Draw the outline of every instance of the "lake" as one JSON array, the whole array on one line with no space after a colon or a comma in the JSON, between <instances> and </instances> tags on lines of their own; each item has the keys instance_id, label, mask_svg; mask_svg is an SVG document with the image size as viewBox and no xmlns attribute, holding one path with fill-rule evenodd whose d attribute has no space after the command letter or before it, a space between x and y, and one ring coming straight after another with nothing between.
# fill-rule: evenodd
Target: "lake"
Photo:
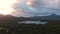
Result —
<instances>
[{"instance_id":1,"label":"lake","mask_svg":"<svg viewBox=\"0 0 60 34\"><path fill-rule=\"evenodd\" d=\"M49 22L45 22L37 21L25 21L21 22L17 22L20 23L31 24L47 24Z\"/></svg>"}]
</instances>

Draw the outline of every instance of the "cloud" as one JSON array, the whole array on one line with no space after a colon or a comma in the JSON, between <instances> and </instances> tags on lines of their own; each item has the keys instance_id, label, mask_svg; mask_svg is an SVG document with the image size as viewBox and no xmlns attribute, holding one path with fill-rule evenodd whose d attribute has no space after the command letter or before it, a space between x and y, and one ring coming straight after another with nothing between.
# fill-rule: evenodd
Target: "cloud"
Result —
<instances>
[{"instance_id":1,"label":"cloud","mask_svg":"<svg viewBox=\"0 0 60 34\"><path fill-rule=\"evenodd\" d=\"M31 7L33 7L40 10L41 13L42 11L42 14L51 13L52 14L53 13L59 15L60 15L60 11L59 8L60 10L59 6L60 8L59 0L30 0L31 4L32 2Z\"/></svg>"},{"instance_id":2,"label":"cloud","mask_svg":"<svg viewBox=\"0 0 60 34\"><path fill-rule=\"evenodd\" d=\"M33 16L41 13L40 12L40 11L27 5L25 3L17 2L15 5L15 12L11 15L20 17L24 16L22 17L29 16L27 17L32 16Z\"/></svg>"},{"instance_id":3,"label":"cloud","mask_svg":"<svg viewBox=\"0 0 60 34\"><path fill-rule=\"evenodd\" d=\"M22 0L22 1L23 2L19 1L14 4L15 7L14 8L15 12L11 14L14 16L19 17L29 17L39 15L43 15L48 14L46 15L54 13L58 15L60 15L60 11L59 13L60 9L58 12L58 4L57 6L58 2L55 0L28 0L30 1L26 0ZM29 6L25 3L30 2L33 4L30 6Z\"/></svg>"},{"instance_id":4,"label":"cloud","mask_svg":"<svg viewBox=\"0 0 60 34\"><path fill-rule=\"evenodd\" d=\"M31 2L33 7L40 8L58 8L58 4L59 4L58 0L30 0L30 2Z\"/></svg>"}]
</instances>

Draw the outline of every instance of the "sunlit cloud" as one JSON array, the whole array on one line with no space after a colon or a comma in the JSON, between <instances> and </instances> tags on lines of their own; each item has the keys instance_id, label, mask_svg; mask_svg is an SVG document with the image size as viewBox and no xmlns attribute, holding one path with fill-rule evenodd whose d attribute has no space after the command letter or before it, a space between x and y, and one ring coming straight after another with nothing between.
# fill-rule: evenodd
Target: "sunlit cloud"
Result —
<instances>
[{"instance_id":1,"label":"sunlit cloud","mask_svg":"<svg viewBox=\"0 0 60 34\"><path fill-rule=\"evenodd\" d=\"M29 0L26 4L29 6L33 5L32 4Z\"/></svg>"},{"instance_id":2,"label":"sunlit cloud","mask_svg":"<svg viewBox=\"0 0 60 34\"><path fill-rule=\"evenodd\" d=\"M13 11L12 5L17 2L15 1L17 0L0 0L0 14L7 15L12 13Z\"/></svg>"}]
</instances>

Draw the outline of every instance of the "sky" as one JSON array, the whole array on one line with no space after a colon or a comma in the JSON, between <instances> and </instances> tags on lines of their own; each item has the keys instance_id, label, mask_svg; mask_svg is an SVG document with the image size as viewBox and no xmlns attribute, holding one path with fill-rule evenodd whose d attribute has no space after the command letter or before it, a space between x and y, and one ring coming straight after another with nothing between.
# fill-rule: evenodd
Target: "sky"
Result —
<instances>
[{"instance_id":1,"label":"sky","mask_svg":"<svg viewBox=\"0 0 60 34\"><path fill-rule=\"evenodd\" d=\"M17 0L17 2L12 5L14 6L12 6L15 11L11 14L12 16L19 17L28 17L40 15L45 15L43 16L48 15L50 14L50 15L54 13L54 14L59 15L60 15L60 10L59 6L60 8L59 4L59 0ZM29 2L29 3L28 4L28 2Z\"/></svg>"}]
</instances>

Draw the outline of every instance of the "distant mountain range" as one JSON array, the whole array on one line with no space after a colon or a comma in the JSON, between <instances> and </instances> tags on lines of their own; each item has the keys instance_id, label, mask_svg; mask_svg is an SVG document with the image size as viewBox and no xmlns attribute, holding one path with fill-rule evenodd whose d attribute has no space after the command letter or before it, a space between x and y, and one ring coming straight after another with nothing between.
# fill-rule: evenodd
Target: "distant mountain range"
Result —
<instances>
[{"instance_id":1,"label":"distant mountain range","mask_svg":"<svg viewBox=\"0 0 60 34\"><path fill-rule=\"evenodd\" d=\"M1 21L5 22L3 21L7 22L5 21L14 22L26 21L36 21L34 20L38 21L42 21L41 20L43 21L46 20L44 21L49 20L60 20L60 16L59 16L55 14L54 14L47 16L39 16L27 17L15 17L10 15L4 16L6 15L1 15L0 13L0 23Z\"/></svg>"},{"instance_id":2,"label":"distant mountain range","mask_svg":"<svg viewBox=\"0 0 60 34\"><path fill-rule=\"evenodd\" d=\"M30 17L36 19L47 20L60 20L60 16L59 16L55 14L52 14L48 16L36 16Z\"/></svg>"}]
</instances>

